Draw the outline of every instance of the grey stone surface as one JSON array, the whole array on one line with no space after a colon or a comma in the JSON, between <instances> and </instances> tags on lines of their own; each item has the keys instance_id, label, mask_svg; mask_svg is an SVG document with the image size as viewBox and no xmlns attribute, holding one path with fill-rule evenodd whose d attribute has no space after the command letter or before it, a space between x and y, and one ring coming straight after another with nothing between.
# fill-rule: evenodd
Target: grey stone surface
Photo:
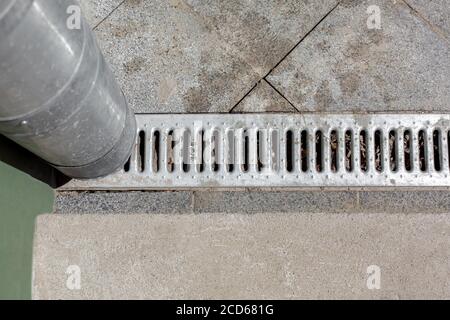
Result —
<instances>
[{"instance_id":1,"label":"grey stone surface","mask_svg":"<svg viewBox=\"0 0 450 320\"><path fill-rule=\"evenodd\" d=\"M229 213L238 212L250 214L264 212L285 212L290 213L300 211L307 213L331 212L340 213L357 213L361 212L368 213L419 213L428 212L433 214L450 212L450 191L432 190L427 191L390 189L383 191L379 190L363 191L323 191L319 190L263 191L222 191L206 192L198 191L194 193L194 212L199 213Z\"/></svg>"},{"instance_id":2,"label":"grey stone surface","mask_svg":"<svg viewBox=\"0 0 450 320\"><path fill-rule=\"evenodd\" d=\"M431 25L431 27L435 27L438 29L436 31L440 33L450 42L450 3L446 0L435 0L431 1L427 0L405 0L413 9L417 11L419 15L428 21Z\"/></svg>"},{"instance_id":3,"label":"grey stone surface","mask_svg":"<svg viewBox=\"0 0 450 320\"><path fill-rule=\"evenodd\" d=\"M285 99L274 89L264 80L261 80L252 90L232 111L236 113L246 113L279 112L297 112L297 110Z\"/></svg>"},{"instance_id":4,"label":"grey stone surface","mask_svg":"<svg viewBox=\"0 0 450 320\"><path fill-rule=\"evenodd\" d=\"M219 213L232 213L236 212L245 213L274 212L296 212L300 211L305 212L355 212L357 208L357 192L335 191L325 192L319 191L278 191L274 192L266 191L227 191L223 192L219 191L211 192L194 192L194 210L198 213L206 213L210 212Z\"/></svg>"},{"instance_id":5,"label":"grey stone surface","mask_svg":"<svg viewBox=\"0 0 450 320\"><path fill-rule=\"evenodd\" d=\"M237 0L226 1L204 0L184 0L188 5L211 25L225 43L231 47L241 57L252 66L261 77L265 76L324 16L337 4L337 0L310 1L306 0L289 0L285 1L269 0L262 1L256 0L241 1Z\"/></svg>"},{"instance_id":6,"label":"grey stone surface","mask_svg":"<svg viewBox=\"0 0 450 320\"><path fill-rule=\"evenodd\" d=\"M444 111L450 110L450 52L448 44L444 39L430 29L425 22L414 14L404 2L387 0L369 1L344 1L266 78L298 109L312 111L400 111L404 110L425 111L437 110ZM370 5L378 5L381 11L381 29L369 29L366 24L369 17L367 10Z\"/></svg>"},{"instance_id":7,"label":"grey stone surface","mask_svg":"<svg viewBox=\"0 0 450 320\"><path fill-rule=\"evenodd\" d=\"M123 0L79 0L84 15L91 26L94 27L110 14L111 12L123 2Z\"/></svg>"},{"instance_id":8,"label":"grey stone surface","mask_svg":"<svg viewBox=\"0 0 450 320\"><path fill-rule=\"evenodd\" d=\"M57 192L55 199L55 213L66 214L81 214L94 213L99 214L101 213L108 214L112 213L117 214L172 213L184 214L193 212L192 200L192 192L140 192L137 191L133 192Z\"/></svg>"},{"instance_id":9,"label":"grey stone surface","mask_svg":"<svg viewBox=\"0 0 450 320\"><path fill-rule=\"evenodd\" d=\"M160 0L154 1L129 0L125 2L115 11L95 30L104 53L120 83L131 106L135 112L154 113L179 112L227 112L252 88L259 78L249 65L228 48L216 35L207 24L182 1L177 0L167 1Z\"/></svg>"},{"instance_id":10,"label":"grey stone surface","mask_svg":"<svg viewBox=\"0 0 450 320\"><path fill-rule=\"evenodd\" d=\"M360 206L360 210L366 212L381 212L404 213L418 213L422 212L435 213L443 213L450 212L450 191L401 191L391 190L393 191L360 192L359 196Z\"/></svg>"},{"instance_id":11,"label":"grey stone surface","mask_svg":"<svg viewBox=\"0 0 450 320\"><path fill-rule=\"evenodd\" d=\"M179 215L175 216L153 215L142 216L78 215L47 215L38 217L34 245L33 280L33 299L237 299L341 299L447 299L450 295L450 215L413 214L409 215L389 214L299 214L219 215ZM368 290L367 283L369 279L368 267L375 265L380 267L380 289ZM69 290L67 283L77 276L68 266L78 266L80 273L80 290Z\"/></svg>"}]
</instances>

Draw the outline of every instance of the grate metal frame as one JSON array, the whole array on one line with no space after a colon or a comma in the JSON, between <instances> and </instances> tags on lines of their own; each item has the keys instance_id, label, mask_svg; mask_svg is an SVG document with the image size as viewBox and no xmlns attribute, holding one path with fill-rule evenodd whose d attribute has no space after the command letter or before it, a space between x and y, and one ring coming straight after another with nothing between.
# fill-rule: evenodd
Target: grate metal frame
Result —
<instances>
[{"instance_id":1,"label":"grate metal frame","mask_svg":"<svg viewBox=\"0 0 450 320\"><path fill-rule=\"evenodd\" d=\"M107 177L94 180L73 180L59 189L66 190L145 190L207 188L226 188L343 187L450 187L449 168L449 146L450 114L163 114L137 114L138 132L135 147L127 168ZM361 154L361 131L366 132L365 153ZM307 148L303 142L302 132L307 132ZM366 171L361 169L362 158L367 160ZM439 157L439 169L435 168L435 156ZM348 131L352 133L350 142L345 136ZM405 144L405 132L409 134L409 142ZM423 133L424 140L419 140L419 132ZM405 162L405 157L410 158L409 167ZM351 146L351 157L347 154ZM389 135L395 131L395 138ZM321 137L321 145L316 137ZM397 162L393 168L391 161ZM336 140L331 138L332 132ZM332 148L331 143L338 146Z\"/></svg>"}]
</instances>

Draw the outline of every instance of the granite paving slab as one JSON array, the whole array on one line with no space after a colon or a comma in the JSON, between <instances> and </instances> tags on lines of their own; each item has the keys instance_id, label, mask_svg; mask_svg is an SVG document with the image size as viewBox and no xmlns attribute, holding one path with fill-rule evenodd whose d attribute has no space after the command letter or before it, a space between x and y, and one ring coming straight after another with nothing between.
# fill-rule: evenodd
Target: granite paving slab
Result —
<instances>
[{"instance_id":1,"label":"granite paving slab","mask_svg":"<svg viewBox=\"0 0 450 320\"><path fill-rule=\"evenodd\" d=\"M402 1L382 0L370 1L343 1L284 61L267 77L268 81L300 111L363 112L400 111L450 111L450 51L448 42L435 32ZM380 13L380 29L376 29L373 18L376 13Z\"/></svg>"}]
</instances>

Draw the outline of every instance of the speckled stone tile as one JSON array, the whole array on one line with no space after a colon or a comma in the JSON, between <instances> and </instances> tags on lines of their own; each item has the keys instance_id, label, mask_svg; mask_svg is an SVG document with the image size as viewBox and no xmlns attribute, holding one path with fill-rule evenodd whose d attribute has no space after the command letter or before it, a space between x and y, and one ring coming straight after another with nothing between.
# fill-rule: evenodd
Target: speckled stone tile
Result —
<instances>
[{"instance_id":1,"label":"speckled stone tile","mask_svg":"<svg viewBox=\"0 0 450 320\"><path fill-rule=\"evenodd\" d=\"M121 4L123 0L79 0L84 15L91 27L95 27L99 23L113 11L117 7Z\"/></svg>"},{"instance_id":2,"label":"speckled stone tile","mask_svg":"<svg viewBox=\"0 0 450 320\"><path fill-rule=\"evenodd\" d=\"M225 112L231 110L260 78L246 62L230 51L203 20L181 1L146 1L130 0L125 2L95 30L104 53L120 83L133 110L141 113L214 112Z\"/></svg>"},{"instance_id":3,"label":"speckled stone tile","mask_svg":"<svg viewBox=\"0 0 450 320\"><path fill-rule=\"evenodd\" d=\"M248 0L244 1L238 0L221 1L211 0L184 0L188 5L203 18L208 21L224 42L231 47L263 77L316 25L337 3L337 0L323 0L319 1L299 0L289 0L285 1L269 0L262 1L256 0Z\"/></svg>"},{"instance_id":4,"label":"speckled stone tile","mask_svg":"<svg viewBox=\"0 0 450 320\"><path fill-rule=\"evenodd\" d=\"M445 213L450 212L450 191L429 191L416 191L400 191L395 189L390 191L376 191L360 192L359 197L361 212L381 212L404 213L418 213L422 212L435 213Z\"/></svg>"},{"instance_id":5,"label":"speckled stone tile","mask_svg":"<svg viewBox=\"0 0 450 320\"><path fill-rule=\"evenodd\" d=\"M194 193L194 209L196 213L231 213L236 212L249 214L271 212L287 213L300 211L310 213L326 212L345 213L350 213L357 212L357 192L335 191L326 192L322 191L286 191L282 192L260 191L221 191L207 192L199 191Z\"/></svg>"},{"instance_id":6,"label":"speckled stone tile","mask_svg":"<svg viewBox=\"0 0 450 320\"><path fill-rule=\"evenodd\" d=\"M85 214L89 213L104 214L157 214L184 214L193 212L192 202L193 204L193 196L192 192L145 192L131 191L129 192L57 192L55 199L55 206L54 211L58 214Z\"/></svg>"},{"instance_id":7,"label":"speckled stone tile","mask_svg":"<svg viewBox=\"0 0 450 320\"><path fill-rule=\"evenodd\" d=\"M447 0L405 0L419 15L428 21L431 25L431 27L436 27L438 28L437 32L441 32L444 37L450 42L450 2Z\"/></svg>"},{"instance_id":8,"label":"speckled stone tile","mask_svg":"<svg viewBox=\"0 0 450 320\"><path fill-rule=\"evenodd\" d=\"M238 113L252 113L275 112L297 112L297 110L285 99L273 88L264 80L261 80L252 90L231 112Z\"/></svg>"},{"instance_id":9,"label":"speckled stone tile","mask_svg":"<svg viewBox=\"0 0 450 320\"><path fill-rule=\"evenodd\" d=\"M450 50L447 42L437 34L402 1L380 0L370 1L343 1L266 79L301 111L354 111L358 112L375 111L450 111ZM369 29L367 22L369 16L367 12L370 5L378 5L381 13L381 29Z\"/></svg>"}]
</instances>

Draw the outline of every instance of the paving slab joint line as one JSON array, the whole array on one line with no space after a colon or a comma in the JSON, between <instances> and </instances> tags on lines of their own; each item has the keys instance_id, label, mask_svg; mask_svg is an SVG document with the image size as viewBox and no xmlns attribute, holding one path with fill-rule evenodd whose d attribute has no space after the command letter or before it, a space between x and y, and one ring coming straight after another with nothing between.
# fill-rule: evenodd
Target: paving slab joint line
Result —
<instances>
[{"instance_id":1,"label":"paving slab joint line","mask_svg":"<svg viewBox=\"0 0 450 320\"><path fill-rule=\"evenodd\" d=\"M128 0L123 0L114 8L100 21L91 29L95 31L106 19L107 19L121 6Z\"/></svg>"},{"instance_id":2,"label":"paving slab joint line","mask_svg":"<svg viewBox=\"0 0 450 320\"><path fill-rule=\"evenodd\" d=\"M296 49L319 25L340 5L340 1L335 6L320 19L302 38L285 54L279 62L275 64L263 78L267 81L266 79L273 71L275 69Z\"/></svg>"},{"instance_id":3,"label":"paving slab joint line","mask_svg":"<svg viewBox=\"0 0 450 320\"><path fill-rule=\"evenodd\" d=\"M259 80L229 111L231 113L247 96L253 92L253 91L261 81L264 81L273 89L296 110L299 112L302 112L298 108L281 93L267 78L271 74L273 70L277 67L301 44L317 27L339 6L340 2L338 2L335 6L320 19L318 23L313 26L312 29L307 32L274 66L268 71L266 75Z\"/></svg>"},{"instance_id":4,"label":"paving slab joint line","mask_svg":"<svg viewBox=\"0 0 450 320\"><path fill-rule=\"evenodd\" d=\"M247 93L232 107L232 108L227 112L232 113L235 108L248 96L254 91L257 86L262 80L258 81L257 81Z\"/></svg>"},{"instance_id":5,"label":"paving slab joint line","mask_svg":"<svg viewBox=\"0 0 450 320\"><path fill-rule=\"evenodd\" d=\"M401 0L411 11L412 14L416 16L426 24L430 30L440 37L440 38L444 40L448 46L450 45L450 41L448 40L443 32L440 28L436 26L425 17L421 12L416 9L405 0Z\"/></svg>"},{"instance_id":6,"label":"paving slab joint line","mask_svg":"<svg viewBox=\"0 0 450 320\"><path fill-rule=\"evenodd\" d=\"M264 78L263 80L279 95L293 107L293 108L299 112L301 112L296 106L275 87L268 79Z\"/></svg>"}]
</instances>

